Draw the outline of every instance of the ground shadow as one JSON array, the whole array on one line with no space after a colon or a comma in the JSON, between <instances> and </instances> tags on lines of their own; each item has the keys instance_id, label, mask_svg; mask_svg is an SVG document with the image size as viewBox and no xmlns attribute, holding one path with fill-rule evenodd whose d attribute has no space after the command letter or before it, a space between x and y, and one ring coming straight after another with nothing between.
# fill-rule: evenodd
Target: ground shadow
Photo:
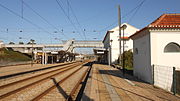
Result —
<instances>
[{"instance_id":1,"label":"ground shadow","mask_svg":"<svg viewBox=\"0 0 180 101\"><path fill-rule=\"evenodd\" d=\"M120 78L125 79L132 81L137 82L136 84L135 82L135 85L141 88L149 89L153 90L159 90L157 91L161 90L159 91L163 90L158 88L154 89L153 88L155 87L153 86L146 86L147 84L148 85L150 84L148 83L136 78L137 77L132 76L128 74L124 74L123 76L123 72L119 70L101 70L99 67L99 73L102 74L110 75L115 76ZM111 84L106 83L108 82L101 81L97 79L96 79L97 81L105 83L112 86L123 90L134 94L138 96L142 97L149 100L153 101L153 99L152 99L140 94L138 94L135 92L130 91L125 89L121 87L115 86ZM165 100L170 100L164 97L156 96L158 97ZM144 85L146 85L145 86L146 87L144 87L138 84L139 83L140 83ZM95 79L95 78L91 78L94 79Z\"/></svg>"},{"instance_id":2,"label":"ground shadow","mask_svg":"<svg viewBox=\"0 0 180 101\"><path fill-rule=\"evenodd\" d=\"M91 73L91 67L90 69L87 74L87 75L84 80L85 81L81 82L81 86L82 85L76 98L76 101L93 101L93 99L90 99L87 95L86 96L84 92L86 85L88 79L91 78L90 71ZM92 67L92 64L95 62L89 62L85 64L82 66Z\"/></svg>"},{"instance_id":3,"label":"ground shadow","mask_svg":"<svg viewBox=\"0 0 180 101\"><path fill-rule=\"evenodd\" d=\"M93 66L91 65L95 62L89 62L83 65L84 66Z\"/></svg>"},{"instance_id":4,"label":"ground shadow","mask_svg":"<svg viewBox=\"0 0 180 101\"><path fill-rule=\"evenodd\" d=\"M119 70L99 70L100 75L101 74L105 74L114 76L119 77L124 79L128 79L129 80L139 82L146 83L148 83L135 77L126 73L123 74L123 72Z\"/></svg>"},{"instance_id":5,"label":"ground shadow","mask_svg":"<svg viewBox=\"0 0 180 101\"><path fill-rule=\"evenodd\" d=\"M77 100L78 101L95 101L92 99L84 93L83 94L83 95L81 99Z\"/></svg>"},{"instance_id":6,"label":"ground shadow","mask_svg":"<svg viewBox=\"0 0 180 101\"><path fill-rule=\"evenodd\" d=\"M68 97L68 95L57 82L55 78L51 78L56 86L60 94L61 93L66 100Z\"/></svg>"},{"instance_id":7,"label":"ground shadow","mask_svg":"<svg viewBox=\"0 0 180 101\"><path fill-rule=\"evenodd\" d=\"M91 78L98 81L99 82L101 82L111 86L115 88L121 89L122 90L136 95L143 98L151 101L156 101L152 99L147 97L148 96L144 96L136 93L129 90L124 89L124 88L113 85L109 83L105 82L101 80L95 79L97 78Z\"/></svg>"}]
</instances>

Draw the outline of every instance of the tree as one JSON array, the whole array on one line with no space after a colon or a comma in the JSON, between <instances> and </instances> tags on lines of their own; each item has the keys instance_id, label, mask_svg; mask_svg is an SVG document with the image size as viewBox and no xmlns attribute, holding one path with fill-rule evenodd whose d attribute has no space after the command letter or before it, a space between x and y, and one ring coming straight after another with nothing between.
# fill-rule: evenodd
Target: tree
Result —
<instances>
[{"instance_id":1,"label":"tree","mask_svg":"<svg viewBox=\"0 0 180 101\"><path fill-rule=\"evenodd\" d=\"M9 44L16 44L13 42L9 42Z\"/></svg>"},{"instance_id":2,"label":"tree","mask_svg":"<svg viewBox=\"0 0 180 101\"><path fill-rule=\"evenodd\" d=\"M34 39L30 39L30 41L26 44L36 44Z\"/></svg>"},{"instance_id":3,"label":"tree","mask_svg":"<svg viewBox=\"0 0 180 101\"><path fill-rule=\"evenodd\" d=\"M23 42L19 42L19 44L25 44Z\"/></svg>"},{"instance_id":4,"label":"tree","mask_svg":"<svg viewBox=\"0 0 180 101\"><path fill-rule=\"evenodd\" d=\"M33 45L35 42L35 40L34 39L30 39L30 41Z\"/></svg>"},{"instance_id":5,"label":"tree","mask_svg":"<svg viewBox=\"0 0 180 101\"><path fill-rule=\"evenodd\" d=\"M121 61L122 65L124 60L125 65L124 65L126 69L132 69L133 67L133 55L132 50L127 50L129 51L125 51L121 56ZM124 53L124 57L123 59L123 55Z\"/></svg>"}]
</instances>

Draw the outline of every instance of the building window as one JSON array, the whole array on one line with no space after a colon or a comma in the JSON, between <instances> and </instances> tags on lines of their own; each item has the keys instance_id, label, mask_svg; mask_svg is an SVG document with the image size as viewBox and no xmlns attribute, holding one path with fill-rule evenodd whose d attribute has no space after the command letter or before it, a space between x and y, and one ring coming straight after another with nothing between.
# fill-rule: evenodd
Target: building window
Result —
<instances>
[{"instance_id":1,"label":"building window","mask_svg":"<svg viewBox=\"0 0 180 101\"><path fill-rule=\"evenodd\" d=\"M171 52L180 52L180 46L176 43L172 42L168 44L167 44L164 49L165 54L166 53Z\"/></svg>"}]
</instances>

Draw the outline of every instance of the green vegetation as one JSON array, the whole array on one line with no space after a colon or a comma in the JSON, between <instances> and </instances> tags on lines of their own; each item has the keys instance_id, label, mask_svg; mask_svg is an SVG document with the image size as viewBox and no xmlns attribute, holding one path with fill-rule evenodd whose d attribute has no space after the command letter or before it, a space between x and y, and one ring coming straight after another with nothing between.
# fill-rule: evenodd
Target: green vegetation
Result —
<instances>
[{"instance_id":1,"label":"green vegetation","mask_svg":"<svg viewBox=\"0 0 180 101\"><path fill-rule=\"evenodd\" d=\"M16 44L13 42L9 42L9 44Z\"/></svg>"},{"instance_id":2,"label":"green vegetation","mask_svg":"<svg viewBox=\"0 0 180 101\"><path fill-rule=\"evenodd\" d=\"M121 55L121 60L122 58L121 63L123 63L123 60L125 61L125 69L128 70L133 70L133 54L131 50L127 50L129 51L126 51ZM123 59L123 55L124 53L124 59Z\"/></svg>"},{"instance_id":3,"label":"green vegetation","mask_svg":"<svg viewBox=\"0 0 180 101\"><path fill-rule=\"evenodd\" d=\"M8 50L5 48L1 48L0 51L0 61L3 62L15 62L26 61L30 61L31 59L31 58L19 52L14 51L10 50Z\"/></svg>"}]
</instances>

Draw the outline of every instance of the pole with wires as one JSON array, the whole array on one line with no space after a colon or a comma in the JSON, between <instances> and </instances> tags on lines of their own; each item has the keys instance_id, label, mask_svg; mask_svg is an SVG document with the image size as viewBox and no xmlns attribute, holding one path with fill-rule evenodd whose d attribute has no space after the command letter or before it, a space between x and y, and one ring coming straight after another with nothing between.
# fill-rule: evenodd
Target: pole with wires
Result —
<instances>
[{"instance_id":1,"label":"pole with wires","mask_svg":"<svg viewBox=\"0 0 180 101\"><path fill-rule=\"evenodd\" d=\"M21 7L21 16L23 20L23 14L24 10L23 5L24 4L23 0L21 0L21 4L22 2Z\"/></svg>"},{"instance_id":2,"label":"pole with wires","mask_svg":"<svg viewBox=\"0 0 180 101\"><path fill-rule=\"evenodd\" d=\"M124 56L122 58L123 62L122 60L123 72L123 76L125 73L125 49L124 45L125 45L124 32L127 27L125 24L122 26L123 34L123 51L122 55Z\"/></svg>"},{"instance_id":3,"label":"pole with wires","mask_svg":"<svg viewBox=\"0 0 180 101\"><path fill-rule=\"evenodd\" d=\"M118 18L119 32L119 65L121 65L121 16L120 9L120 5L118 5Z\"/></svg>"}]
</instances>

